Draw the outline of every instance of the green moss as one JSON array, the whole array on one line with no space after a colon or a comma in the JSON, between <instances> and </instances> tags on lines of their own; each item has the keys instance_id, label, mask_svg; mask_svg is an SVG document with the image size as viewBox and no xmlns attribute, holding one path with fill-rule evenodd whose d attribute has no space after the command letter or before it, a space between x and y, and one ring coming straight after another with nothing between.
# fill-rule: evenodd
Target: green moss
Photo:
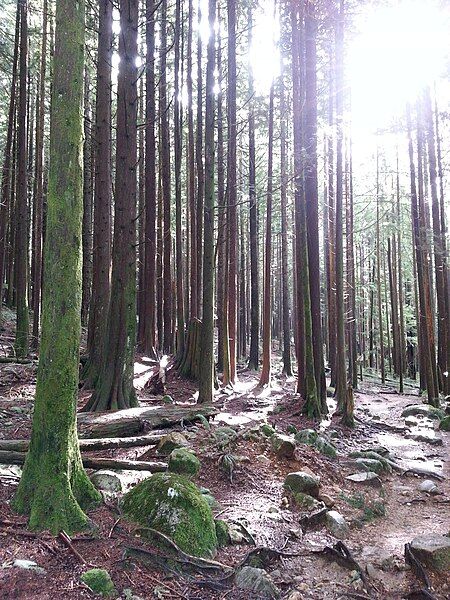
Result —
<instances>
[{"instance_id":1,"label":"green moss","mask_svg":"<svg viewBox=\"0 0 450 600\"><path fill-rule=\"evenodd\" d=\"M230 540L228 525L225 521L219 519L215 519L215 525L216 535L219 548L220 547L224 547L229 544Z\"/></svg>"},{"instance_id":2,"label":"green moss","mask_svg":"<svg viewBox=\"0 0 450 600\"><path fill-rule=\"evenodd\" d=\"M260 426L260 430L263 435L267 437L270 437L275 434L275 430L270 424L266 423L265 423Z\"/></svg>"},{"instance_id":3,"label":"green moss","mask_svg":"<svg viewBox=\"0 0 450 600\"><path fill-rule=\"evenodd\" d=\"M292 494L296 505L300 508L307 510L312 510L317 508L321 505L316 499L309 495L304 493L297 492Z\"/></svg>"},{"instance_id":4,"label":"green moss","mask_svg":"<svg viewBox=\"0 0 450 600\"><path fill-rule=\"evenodd\" d=\"M187 476L195 476L199 472L201 465L199 460L194 453L184 448L177 448L172 451L169 458L168 467L169 471L176 473L183 474Z\"/></svg>"},{"instance_id":5,"label":"green moss","mask_svg":"<svg viewBox=\"0 0 450 600\"><path fill-rule=\"evenodd\" d=\"M81 581L87 585L93 592L104 597L112 597L117 595L116 590L109 574L106 570L95 568L87 571L81 575Z\"/></svg>"},{"instance_id":6,"label":"green moss","mask_svg":"<svg viewBox=\"0 0 450 600\"><path fill-rule=\"evenodd\" d=\"M140 483L123 497L123 511L131 519L144 526L155 529L171 538L181 549L190 554L206 557L215 555L217 540L215 527L211 509L197 487L185 477L180 474L168 473L158 473Z\"/></svg>"},{"instance_id":7,"label":"green moss","mask_svg":"<svg viewBox=\"0 0 450 600\"><path fill-rule=\"evenodd\" d=\"M446 415L440 422L439 429L443 431L450 431L450 415Z\"/></svg>"}]
</instances>

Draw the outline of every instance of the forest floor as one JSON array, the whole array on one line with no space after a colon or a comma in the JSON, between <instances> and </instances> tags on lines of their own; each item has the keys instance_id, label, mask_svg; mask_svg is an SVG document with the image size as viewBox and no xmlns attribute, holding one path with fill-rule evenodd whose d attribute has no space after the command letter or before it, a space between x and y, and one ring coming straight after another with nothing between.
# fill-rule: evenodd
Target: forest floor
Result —
<instances>
[{"instance_id":1,"label":"forest floor","mask_svg":"<svg viewBox=\"0 0 450 600\"><path fill-rule=\"evenodd\" d=\"M407 405L422 403L412 385L403 396L396 393L392 381L384 386L373 376L364 379L355 395L356 427L352 430L341 427L336 416L322 422L319 429L337 448L337 458L328 458L311 446L299 444L292 458L277 458L268 440L257 432L258 425L267 421L283 434L294 426L298 430L313 426L301 413L294 379L275 375L271 389L258 389L256 375L242 370L236 387L220 393L221 411L210 423L210 427L200 424L186 426L183 432L203 465L195 483L208 488L217 501L214 514L230 523L238 524L247 540L219 550L215 560L234 567L257 545L280 551L281 555L271 556L264 566L283 597L292 600L354 598L392 599L433 597L439 600L450 598L450 578L444 574L438 576L427 569L435 596L413 594L423 586L404 560L404 545L417 536L429 533L448 534L450 521L450 479L449 456L450 434L435 431L435 422L425 417L406 420L400 414ZM123 556L127 547L148 547L148 543L137 535L132 524L121 517L118 495L105 494L105 503L89 515L98 528L97 533L72 536L72 550L50 534L28 532L24 518L13 513L10 506L21 472L19 466L0 465L0 597L10 599L88 598L95 596L80 580L80 575L90 566L107 569L121 597L204 599L249 599L262 597L229 585L219 590L204 585L209 574L189 573L182 576ZM304 518L308 514L298 509L284 491L283 482L288 473L307 469L321 478L321 497L345 518L350 528L344 541L358 565L338 563L322 549L337 543L322 521L306 527ZM28 439L30 431L37 365L0 364L0 439ZM380 474L372 487L345 478L356 471L349 452L374 449L383 446L404 469ZM155 446L97 451L92 456L151 460L158 459ZM172 374L167 381L167 391L177 403L192 401L195 385ZM429 471L438 488L438 494L428 494L417 489L424 478L407 472L407 468L422 468ZM215 432L222 426L231 426L239 434L225 450L218 447ZM220 457L226 451L236 458L231 477L220 468ZM152 371L139 360L136 364L136 383L140 386ZM130 470L123 479L127 488L149 474ZM43 571L29 570L12 566L16 559L33 560ZM155 405L159 400L140 389L139 396L142 404ZM0 338L0 344L8 345L12 331L6 328ZM274 360L274 373L280 370L279 361Z\"/></svg>"}]
</instances>

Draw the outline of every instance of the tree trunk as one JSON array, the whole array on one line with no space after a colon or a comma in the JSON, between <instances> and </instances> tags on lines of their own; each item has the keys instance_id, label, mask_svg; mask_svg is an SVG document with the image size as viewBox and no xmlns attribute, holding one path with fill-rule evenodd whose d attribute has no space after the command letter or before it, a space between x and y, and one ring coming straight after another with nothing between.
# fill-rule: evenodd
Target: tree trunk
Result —
<instances>
[{"instance_id":1,"label":"tree trunk","mask_svg":"<svg viewBox=\"0 0 450 600\"><path fill-rule=\"evenodd\" d=\"M271 333L272 306L271 297L271 275L273 267L272 262L272 211L273 189L273 140L274 118L274 87L272 82L270 90L269 104L268 145L267 191L266 202L266 231L264 257L263 307L263 342L262 367L259 382L259 386L270 385L271 379L271 342L272 338Z\"/></svg>"},{"instance_id":2,"label":"tree trunk","mask_svg":"<svg viewBox=\"0 0 450 600\"><path fill-rule=\"evenodd\" d=\"M198 403L212 403L214 391L214 220L215 198L214 173L214 139L215 117L214 75L215 67L215 38L216 0L209 0L208 6L209 10L208 18L210 33L207 50L206 90L205 113L205 186L204 219L203 268L203 297L202 301L203 311L200 351L200 370Z\"/></svg>"},{"instance_id":3,"label":"tree trunk","mask_svg":"<svg viewBox=\"0 0 450 600\"><path fill-rule=\"evenodd\" d=\"M105 341L110 292L111 238L111 66L113 46L112 19L112 5L110 0L101 0L99 7L99 30L98 37L95 130L95 164L93 242L93 284L89 310L88 339L87 345L88 359L83 371L84 384L86 388L94 387L101 368Z\"/></svg>"},{"instance_id":4,"label":"tree trunk","mask_svg":"<svg viewBox=\"0 0 450 600\"><path fill-rule=\"evenodd\" d=\"M138 53L137 42L138 0L120 0L120 17L121 31L119 49L120 58L118 80L116 162L115 187L115 211L111 295L102 368L94 392L84 409L95 411L115 410L137 405L136 393L133 384L135 343L136 339L136 204L137 182L137 69L135 59Z\"/></svg>"},{"instance_id":5,"label":"tree trunk","mask_svg":"<svg viewBox=\"0 0 450 600\"><path fill-rule=\"evenodd\" d=\"M46 279L43 297L42 337L30 449L27 455L21 480L13 502L13 507L17 512L29 515L29 524L32 529L48 529L55 534L62 530L71 533L87 526L88 520L83 510L100 501L101 497L84 472L78 445L76 422L76 406L78 386L78 351L80 335L81 281L82 165L82 121L84 42L84 3L59 0L56 4L56 34L54 59L50 147L50 166L47 225L45 248L45 269Z\"/></svg>"},{"instance_id":6,"label":"tree trunk","mask_svg":"<svg viewBox=\"0 0 450 600\"><path fill-rule=\"evenodd\" d=\"M19 4L20 14L19 80L19 91L17 121L17 181L16 185L17 201L17 208L15 260L16 306L17 314L15 343L14 347L16 356L23 358L27 356L29 348L28 282L28 184L27 161L27 73L28 27L27 23L28 15L28 5L27 0L20 0Z\"/></svg>"},{"instance_id":7,"label":"tree trunk","mask_svg":"<svg viewBox=\"0 0 450 600\"><path fill-rule=\"evenodd\" d=\"M379 346L381 381L384 385L385 381L385 367L384 344L382 313L381 273L381 259L380 236L380 204L381 200L380 196L381 192L380 190L379 155L379 151L377 147L377 161L376 165L377 170L376 191L376 241L377 285L378 324Z\"/></svg>"}]
</instances>

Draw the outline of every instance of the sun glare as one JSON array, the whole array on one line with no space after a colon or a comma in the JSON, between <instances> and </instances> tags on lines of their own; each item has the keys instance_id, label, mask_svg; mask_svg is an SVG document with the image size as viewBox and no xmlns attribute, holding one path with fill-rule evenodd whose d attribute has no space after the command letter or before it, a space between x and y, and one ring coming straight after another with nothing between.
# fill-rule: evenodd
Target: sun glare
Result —
<instances>
[{"instance_id":1,"label":"sun glare","mask_svg":"<svg viewBox=\"0 0 450 600\"><path fill-rule=\"evenodd\" d=\"M273 81L279 73L280 69L280 54L278 44L280 34L279 25L279 19L274 10L274 4L273 0L266 0L260 3L261 11L254 15L254 22L252 36L252 43L248 57L254 79L256 92L259 94L267 93Z\"/></svg>"},{"instance_id":2,"label":"sun glare","mask_svg":"<svg viewBox=\"0 0 450 600\"><path fill-rule=\"evenodd\" d=\"M364 8L360 21L356 20L357 33L349 43L347 62L347 75L351 90L352 106L352 121L356 129L374 129L387 126L392 119L403 113L406 102L414 100L418 92L427 84L432 85L436 79L443 75L449 55L450 8L440 8L436 1L403 0L384 7Z\"/></svg>"}]
</instances>

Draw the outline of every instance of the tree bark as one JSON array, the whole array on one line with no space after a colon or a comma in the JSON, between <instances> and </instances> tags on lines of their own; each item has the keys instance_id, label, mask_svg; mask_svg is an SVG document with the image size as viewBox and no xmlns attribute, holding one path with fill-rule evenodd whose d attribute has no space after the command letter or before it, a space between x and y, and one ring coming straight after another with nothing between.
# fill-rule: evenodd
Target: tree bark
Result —
<instances>
[{"instance_id":1,"label":"tree bark","mask_svg":"<svg viewBox=\"0 0 450 600\"><path fill-rule=\"evenodd\" d=\"M55 534L62 530L71 533L87 526L88 520L83 510L99 502L101 498L84 472L78 445L76 422L76 405L78 386L78 353L80 334L81 280L82 164L82 120L84 45L84 2L74 3L68 0L59 0L56 4L56 32L53 77L50 146L50 165L45 260L46 283L44 288L42 334L38 375L30 447L19 486L13 501L13 507L17 512L29 515L29 524L32 529L48 529Z\"/></svg>"}]
</instances>

